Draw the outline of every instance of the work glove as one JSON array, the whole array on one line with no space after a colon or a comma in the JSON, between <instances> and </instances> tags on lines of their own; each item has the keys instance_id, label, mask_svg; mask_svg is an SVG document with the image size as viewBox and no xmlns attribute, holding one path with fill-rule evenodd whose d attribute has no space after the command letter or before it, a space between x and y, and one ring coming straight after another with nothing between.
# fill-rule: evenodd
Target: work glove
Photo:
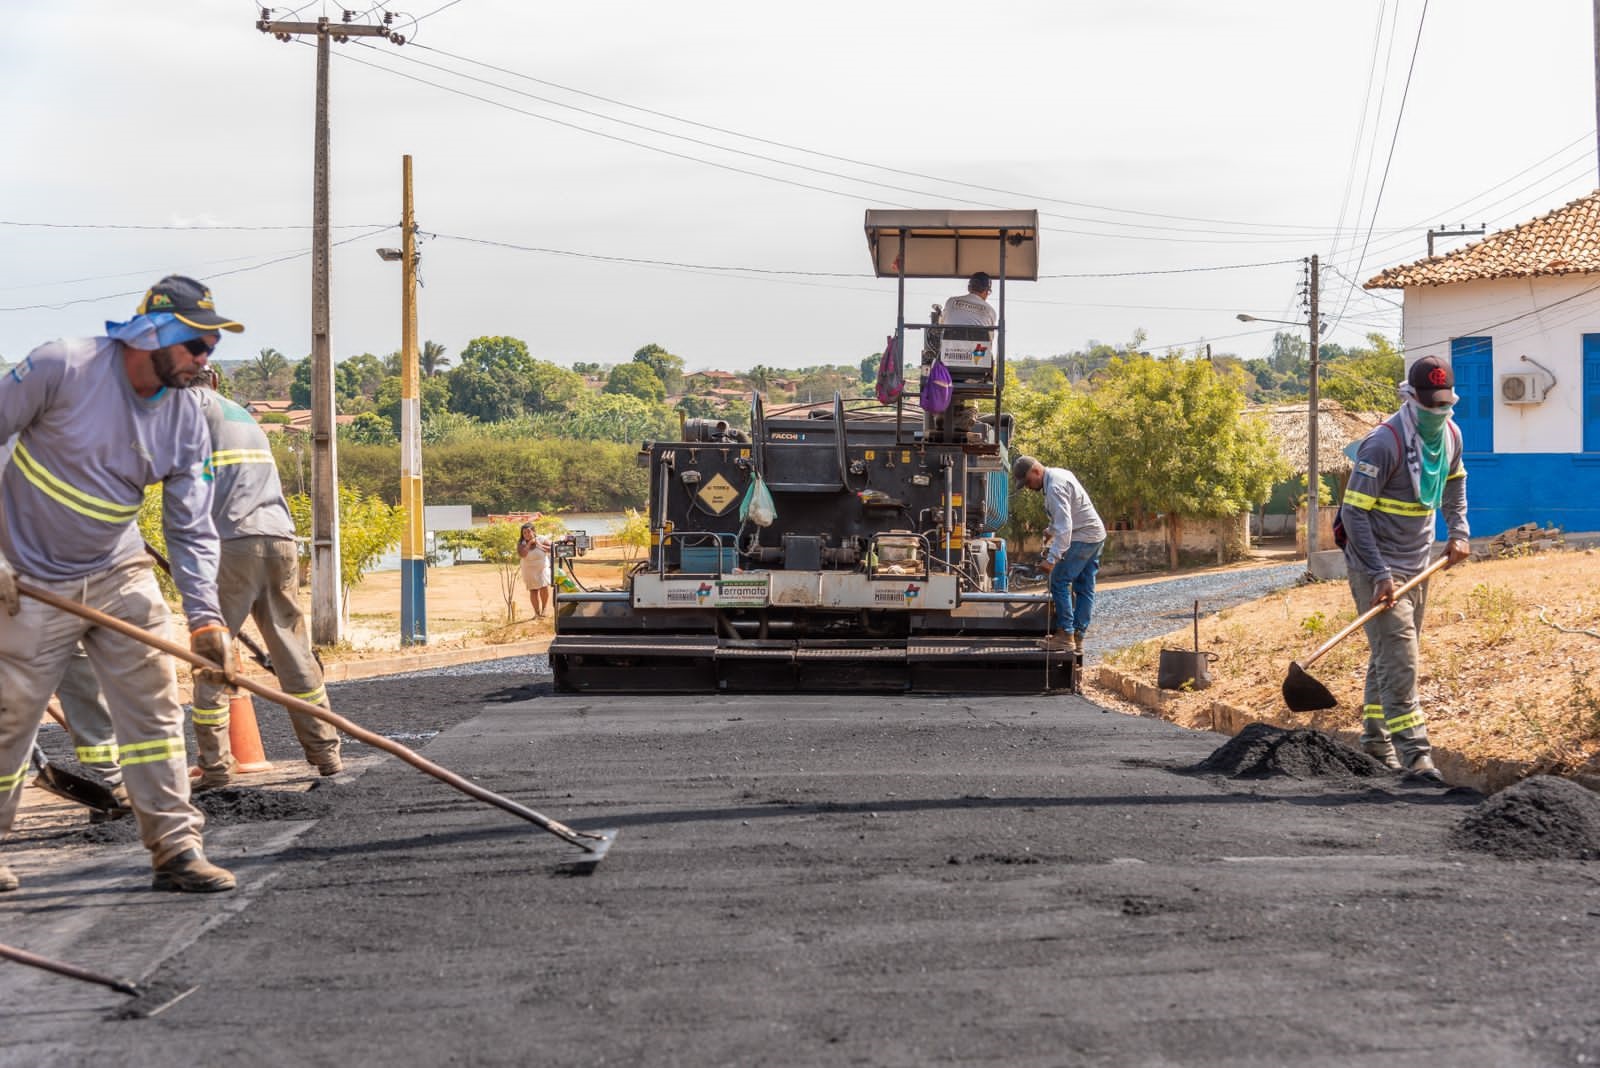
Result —
<instances>
[{"instance_id":1,"label":"work glove","mask_svg":"<svg viewBox=\"0 0 1600 1068\"><path fill-rule=\"evenodd\" d=\"M9 615L14 616L19 612L20 604L15 571L2 554L0 554L0 599Z\"/></svg>"},{"instance_id":2,"label":"work glove","mask_svg":"<svg viewBox=\"0 0 1600 1068\"><path fill-rule=\"evenodd\" d=\"M212 624L190 631L190 647L193 652L217 665L220 669L193 667L195 678L219 685L229 685L236 679L229 631L221 624Z\"/></svg>"}]
</instances>

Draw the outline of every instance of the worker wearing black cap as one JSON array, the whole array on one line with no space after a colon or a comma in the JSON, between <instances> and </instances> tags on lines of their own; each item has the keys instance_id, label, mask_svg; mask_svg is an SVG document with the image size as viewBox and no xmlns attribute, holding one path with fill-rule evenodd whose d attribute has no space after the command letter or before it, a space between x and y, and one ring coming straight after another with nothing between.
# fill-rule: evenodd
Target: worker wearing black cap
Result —
<instances>
[{"instance_id":1,"label":"worker wearing black cap","mask_svg":"<svg viewBox=\"0 0 1600 1068\"><path fill-rule=\"evenodd\" d=\"M1339 513L1350 585L1359 612L1383 602L1392 606L1365 625L1370 651L1363 710L1362 749L1414 780L1442 785L1443 779L1433 763L1417 687L1418 647L1428 583L1421 583L1397 599L1394 589L1429 566L1437 512L1442 510L1447 524L1449 566L1469 556L1466 491L1460 432L1451 419L1456 397L1451 366L1438 356L1426 356L1413 363L1401 388L1403 407L1362 439Z\"/></svg>"}]
</instances>

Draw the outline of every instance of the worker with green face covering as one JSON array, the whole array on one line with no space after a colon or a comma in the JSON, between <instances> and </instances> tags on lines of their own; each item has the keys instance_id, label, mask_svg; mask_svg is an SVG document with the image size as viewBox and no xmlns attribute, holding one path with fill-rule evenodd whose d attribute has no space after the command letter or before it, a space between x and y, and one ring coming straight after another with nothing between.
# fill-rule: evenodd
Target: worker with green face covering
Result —
<instances>
[{"instance_id":1,"label":"worker with green face covering","mask_svg":"<svg viewBox=\"0 0 1600 1068\"><path fill-rule=\"evenodd\" d=\"M1437 512L1442 510L1447 524L1449 567L1470 555L1461 432L1450 418L1457 400L1451 366L1436 355L1416 360L1400 388L1403 407L1362 439L1339 513L1350 585L1359 612L1384 602L1391 606L1365 625L1370 650L1363 709L1362 749L1415 782L1444 784L1433 762L1417 688L1419 637L1429 583L1423 582L1396 599L1394 590L1429 566Z\"/></svg>"}]
</instances>

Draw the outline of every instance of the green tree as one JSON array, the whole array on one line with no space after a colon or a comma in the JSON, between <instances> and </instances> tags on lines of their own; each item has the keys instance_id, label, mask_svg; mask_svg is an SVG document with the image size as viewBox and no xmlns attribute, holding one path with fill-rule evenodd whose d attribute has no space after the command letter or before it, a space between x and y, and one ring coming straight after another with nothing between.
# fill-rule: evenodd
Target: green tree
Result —
<instances>
[{"instance_id":1,"label":"green tree","mask_svg":"<svg viewBox=\"0 0 1600 1068\"><path fill-rule=\"evenodd\" d=\"M424 425L449 409L450 397L449 384L445 378L436 376L419 379L419 405ZM374 402L373 411L386 420L397 436L401 429L401 396L403 383L398 375L386 379L380 387Z\"/></svg>"},{"instance_id":2,"label":"green tree","mask_svg":"<svg viewBox=\"0 0 1600 1068\"><path fill-rule=\"evenodd\" d=\"M757 364L746 373L746 377L755 390L764 394L768 391L773 380L782 377L778 369L772 368L762 364Z\"/></svg>"},{"instance_id":3,"label":"green tree","mask_svg":"<svg viewBox=\"0 0 1600 1068\"><path fill-rule=\"evenodd\" d=\"M369 411L356 416L350 424L340 428L339 435L341 442L346 441L363 444L385 445L396 442L396 432L389 422L377 413Z\"/></svg>"},{"instance_id":4,"label":"green tree","mask_svg":"<svg viewBox=\"0 0 1600 1068\"><path fill-rule=\"evenodd\" d=\"M348 485L340 485L339 497L340 566L341 578L341 612L347 612L350 589L363 579L365 572L398 542L404 525L404 511L372 495L367 495ZM308 494L296 494L287 498L299 542L301 562L309 561L311 525L311 502Z\"/></svg>"},{"instance_id":5,"label":"green tree","mask_svg":"<svg viewBox=\"0 0 1600 1068\"><path fill-rule=\"evenodd\" d=\"M443 531L436 534L436 543L444 550L456 552L462 549L476 550L484 561L496 567L505 606L505 622L508 626L516 621L516 605L520 582L520 558L517 549L520 538L520 524L505 522L493 522L466 530Z\"/></svg>"},{"instance_id":6,"label":"green tree","mask_svg":"<svg viewBox=\"0 0 1600 1068\"><path fill-rule=\"evenodd\" d=\"M1282 375L1300 376L1309 368L1309 342L1297 333L1278 331L1273 335L1270 362L1273 369Z\"/></svg>"},{"instance_id":7,"label":"green tree","mask_svg":"<svg viewBox=\"0 0 1600 1068\"><path fill-rule=\"evenodd\" d=\"M237 369L233 377L234 386L240 398L246 400L275 399L285 396L292 378L294 369L286 358L276 349L268 347L260 350L256 356Z\"/></svg>"},{"instance_id":8,"label":"green tree","mask_svg":"<svg viewBox=\"0 0 1600 1068\"><path fill-rule=\"evenodd\" d=\"M608 377L604 392L611 394L624 394L659 403L665 399L666 389L660 378L648 365L641 361L614 366Z\"/></svg>"},{"instance_id":9,"label":"green tree","mask_svg":"<svg viewBox=\"0 0 1600 1068\"><path fill-rule=\"evenodd\" d=\"M419 353L419 373L422 377L431 378L441 375L450 362L450 358L446 354L447 350L445 346L433 341L425 341Z\"/></svg>"},{"instance_id":10,"label":"green tree","mask_svg":"<svg viewBox=\"0 0 1600 1068\"><path fill-rule=\"evenodd\" d=\"M1368 348L1340 351L1326 359L1319 368L1320 395L1338 402L1348 410L1368 412L1389 412L1398 406L1396 389L1405 376L1403 356L1383 334L1373 333L1367 336Z\"/></svg>"},{"instance_id":11,"label":"green tree","mask_svg":"<svg viewBox=\"0 0 1600 1068\"><path fill-rule=\"evenodd\" d=\"M629 550L628 559L635 559L641 550L649 546L651 538L651 531L648 517L636 509L630 508L626 510L624 522L617 535L619 542Z\"/></svg>"},{"instance_id":12,"label":"green tree","mask_svg":"<svg viewBox=\"0 0 1600 1068\"><path fill-rule=\"evenodd\" d=\"M1242 414L1243 396L1233 381L1218 375L1210 362L1171 355L1162 358L1128 357L1112 360L1094 392L1075 396L1061 390L1040 404L1051 414L1018 437L1046 464L1071 467L1083 482L1104 516L1132 515L1138 522L1160 514L1166 528L1170 564L1177 567L1184 519L1234 516L1266 501L1273 483L1287 477L1287 466L1269 438L1264 420Z\"/></svg>"},{"instance_id":13,"label":"green tree","mask_svg":"<svg viewBox=\"0 0 1600 1068\"><path fill-rule=\"evenodd\" d=\"M347 358L336 365L335 372L336 394L342 402L361 398L370 402L376 398L379 389L385 379L393 374L386 366L384 360L370 353L364 353Z\"/></svg>"},{"instance_id":14,"label":"green tree","mask_svg":"<svg viewBox=\"0 0 1600 1068\"><path fill-rule=\"evenodd\" d=\"M672 354L657 344L652 343L639 348L633 356L633 361L648 366L656 375L668 393L676 393L682 388L684 360Z\"/></svg>"},{"instance_id":15,"label":"green tree","mask_svg":"<svg viewBox=\"0 0 1600 1068\"><path fill-rule=\"evenodd\" d=\"M877 376L877 370L882 358L882 352L864 357L860 362L860 381L867 386L875 383Z\"/></svg>"},{"instance_id":16,"label":"green tree","mask_svg":"<svg viewBox=\"0 0 1600 1068\"><path fill-rule=\"evenodd\" d=\"M311 385L312 359L308 356L294 365L289 394L292 406L299 409L311 409Z\"/></svg>"}]
</instances>

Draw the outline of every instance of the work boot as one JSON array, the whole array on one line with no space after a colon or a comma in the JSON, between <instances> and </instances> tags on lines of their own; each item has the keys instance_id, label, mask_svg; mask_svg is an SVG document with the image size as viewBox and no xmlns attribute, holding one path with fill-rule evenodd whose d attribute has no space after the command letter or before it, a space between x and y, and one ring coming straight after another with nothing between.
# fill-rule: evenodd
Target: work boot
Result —
<instances>
[{"instance_id":1,"label":"work boot","mask_svg":"<svg viewBox=\"0 0 1600 1068\"><path fill-rule=\"evenodd\" d=\"M16 891L20 885L20 880L7 865L0 864L0 892Z\"/></svg>"},{"instance_id":2,"label":"work boot","mask_svg":"<svg viewBox=\"0 0 1600 1068\"><path fill-rule=\"evenodd\" d=\"M1072 637L1064 633L1058 633L1050 634L1044 641L1044 648L1049 651L1074 651Z\"/></svg>"},{"instance_id":3,"label":"work boot","mask_svg":"<svg viewBox=\"0 0 1600 1068\"><path fill-rule=\"evenodd\" d=\"M1429 754L1420 754L1407 768L1403 777L1404 782L1420 785L1442 786L1447 785L1442 775L1434 765Z\"/></svg>"},{"instance_id":4,"label":"work boot","mask_svg":"<svg viewBox=\"0 0 1600 1068\"><path fill-rule=\"evenodd\" d=\"M1079 654L1083 653L1084 649L1085 631L1076 631L1073 636L1073 647L1075 652Z\"/></svg>"},{"instance_id":5,"label":"work boot","mask_svg":"<svg viewBox=\"0 0 1600 1068\"><path fill-rule=\"evenodd\" d=\"M192 790L199 792L229 786L235 781L231 771L225 770L218 771L206 771L193 783Z\"/></svg>"},{"instance_id":6,"label":"work boot","mask_svg":"<svg viewBox=\"0 0 1600 1068\"><path fill-rule=\"evenodd\" d=\"M308 762L319 771L322 776L333 776L339 774L343 769L342 759L336 751L322 756L318 759L312 760L308 758Z\"/></svg>"},{"instance_id":7,"label":"work boot","mask_svg":"<svg viewBox=\"0 0 1600 1068\"><path fill-rule=\"evenodd\" d=\"M208 893L234 890L236 883L235 877L230 872L209 862L198 848L190 848L155 866L152 889L191 893Z\"/></svg>"},{"instance_id":8,"label":"work boot","mask_svg":"<svg viewBox=\"0 0 1600 1068\"><path fill-rule=\"evenodd\" d=\"M1392 771L1403 771L1403 766L1392 743L1387 741L1363 741L1362 748L1366 754L1383 763L1386 768Z\"/></svg>"}]
</instances>

